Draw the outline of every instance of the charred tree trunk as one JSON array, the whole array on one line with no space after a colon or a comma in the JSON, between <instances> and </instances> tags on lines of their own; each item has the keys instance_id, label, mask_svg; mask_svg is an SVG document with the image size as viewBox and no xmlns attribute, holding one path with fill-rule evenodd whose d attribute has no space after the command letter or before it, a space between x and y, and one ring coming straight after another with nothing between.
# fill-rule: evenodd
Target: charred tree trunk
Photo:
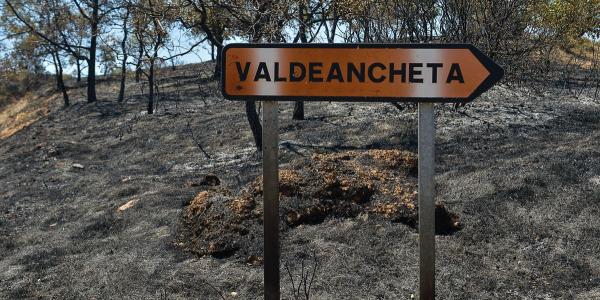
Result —
<instances>
[{"instance_id":1,"label":"charred tree trunk","mask_svg":"<svg viewBox=\"0 0 600 300\"><path fill-rule=\"evenodd\" d=\"M56 89L60 91L60 80L59 78L60 72L57 60L57 55L55 51L54 51L52 52L51 53L52 57L52 61L55 69Z\"/></svg>"},{"instance_id":2,"label":"charred tree trunk","mask_svg":"<svg viewBox=\"0 0 600 300\"><path fill-rule=\"evenodd\" d=\"M125 87L127 67L127 61L128 57L127 48L127 43L128 33L127 24L130 12L129 8L127 6L125 16L123 20L123 38L121 42L121 45L123 56L121 64L121 71L120 86L118 98L119 103L123 102L125 93Z\"/></svg>"},{"instance_id":3,"label":"charred tree trunk","mask_svg":"<svg viewBox=\"0 0 600 300\"><path fill-rule=\"evenodd\" d=\"M155 78L155 65L158 55L158 51L163 40L159 36L157 41L155 42L154 47L153 55L149 59L148 81L149 85L149 94L147 110L148 114L153 114L154 110L154 102L156 85Z\"/></svg>"},{"instance_id":4,"label":"charred tree trunk","mask_svg":"<svg viewBox=\"0 0 600 300\"><path fill-rule=\"evenodd\" d=\"M124 101L125 90L126 76L126 57L125 57L122 62L121 71L120 85L118 98L118 102L120 103Z\"/></svg>"},{"instance_id":5,"label":"charred tree trunk","mask_svg":"<svg viewBox=\"0 0 600 300\"><path fill-rule=\"evenodd\" d=\"M302 101L296 101L294 107L293 116L293 120L304 120L304 102Z\"/></svg>"},{"instance_id":6,"label":"charred tree trunk","mask_svg":"<svg viewBox=\"0 0 600 300\"><path fill-rule=\"evenodd\" d=\"M262 151L262 127L256 108L256 101L246 101L245 104L247 118L253 135L256 147L259 152Z\"/></svg>"},{"instance_id":7,"label":"charred tree trunk","mask_svg":"<svg viewBox=\"0 0 600 300\"><path fill-rule=\"evenodd\" d=\"M96 60L97 40L99 32L98 28L99 14L99 0L94 0L92 7L92 15L90 20L91 26L91 33L89 50L88 65L87 90L87 100L89 104L97 100L96 89Z\"/></svg>"},{"instance_id":8,"label":"charred tree trunk","mask_svg":"<svg viewBox=\"0 0 600 300\"><path fill-rule=\"evenodd\" d=\"M139 83L142 73L142 63L144 54L144 50L142 37L141 37L137 34L135 35L138 45L138 50L136 59L135 72L135 83Z\"/></svg>"},{"instance_id":9,"label":"charred tree trunk","mask_svg":"<svg viewBox=\"0 0 600 300\"><path fill-rule=\"evenodd\" d=\"M218 31L213 33L213 38L215 39L216 43L212 43L214 51L216 51L215 67L214 68L213 79L219 80L222 74L222 61L223 39L223 35L222 31Z\"/></svg>"},{"instance_id":10,"label":"charred tree trunk","mask_svg":"<svg viewBox=\"0 0 600 300\"><path fill-rule=\"evenodd\" d=\"M77 74L77 78L76 80L78 83L81 82L81 60L76 58L76 62Z\"/></svg>"},{"instance_id":11,"label":"charred tree trunk","mask_svg":"<svg viewBox=\"0 0 600 300\"><path fill-rule=\"evenodd\" d=\"M88 67L87 88L87 99L88 103L90 103L95 102L97 98L96 94L96 90L95 86L96 82L95 69L95 59L91 58L90 58L88 62ZM90 55L95 55L95 50L90 50Z\"/></svg>"},{"instance_id":12,"label":"charred tree trunk","mask_svg":"<svg viewBox=\"0 0 600 300\"><path fill-rule=\"evenodd\" d=\"M300 21L299 32L300 41L303 43L307 43L306 26L305 9L305 5L300 5L299 10L299 16L298 16ZM304 101L296 101L294 106L293 115L293 120L304 120L305 116L304 115Z\"/></svg>"},{"instance_id":13,"label":"charred tree trunk","mask_svg":"<svg viewBox=\"0 0 600 300\"><path fill-rule=\"evenodd\" d=\"M135 69L135 82L137 83L140 81L142 73L142 66L143 53L144 51L142 46L140 44L140 47L138 51L137 59Z\"/></svg>"},{"instance_id":14,"label":"charred tree trunk","mask_svg":"<svg viewBox=\"0 0 600 300\"><path fill-rule=\"evenodd\" d=\"M152 56L149 57L149 70L148 74L149 90L149 94L148 105L147 110L148 114L153 114L154 110L154 101L156 84L155 79L155 64L157 60L159 54L159 50L163 42L163 34L165 33L159 31L154 42ZM160 22L157 18L153 18L154 27L155 29L162 28ZM151 0L148 0L149 7L153 7L153 4Z\"/></svg>"},{"instance_id":15,"label":"charred tree trunk","mask_svg":"<svg viewBox=\"0 0 600 300\"><path fill-rule=\"evenodd\" d=\"M216 45L216 58L214 71L213 78L219 80L222 74L222 63L221 65L222 55L221 51L222 53L223 46L221 45Z\"/></svg>"},{"instance_id":16,"label":"charred tree trunk","mask_svg":"<svg viewBox=\"0 0 600 300\"><path fill-rule=\"evenodd\" d=\"M64 81L63 76L63 69L61 60L58 51L52 53L53 60L55 68L56 74L57 88L62 94L64 107L68 107L70 104L70 102Z\"/></svg>"},{"instance_id":17,"label":"charred tree trunk","mask_svg":"<svg viewBox=\"0 0 600 300\"><path fill-rule=\"evenodd\" d=\"M154 60L153 58L150 62L149 70L148 73L149 93L147 108L147 113L149 114L153 114L154 110L154 101L155 89L154 68Z\"/></svg>"}]
</instances>

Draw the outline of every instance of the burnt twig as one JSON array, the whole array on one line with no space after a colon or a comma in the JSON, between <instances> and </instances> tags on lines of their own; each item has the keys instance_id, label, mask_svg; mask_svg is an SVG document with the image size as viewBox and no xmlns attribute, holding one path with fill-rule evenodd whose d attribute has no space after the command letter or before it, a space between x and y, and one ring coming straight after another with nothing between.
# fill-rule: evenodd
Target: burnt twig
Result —
<instances>
[{"instance_id":1,"label":"burnt twig","mask_svg":"<svg viewBox=\"0 0 600 300\"><path fill-rule=\"evenodd\" d=\"M312 286L317 274L319 266L318 261L315 250L313 248L310 258L312 261L312 269L305 263L307 257L303 256L300 259L300 268L299 281L297 282L294 281L294 275L292 271L291 272L290 262L288 261L283 265L291 282L292 288L292 295L293 299L298 300L302 299L305 300L309 300L312 288Z\"/></svg>"},{"instance_id":2,"label":"burnt twig","mask_svg":"<svg viewBox=\"0 0 600 300\"><path fill-rule=\"evenodd\" d=\"M211 158L209 154L203 149L202 145L198 139L196 138L189 122L188 122L186 127L192 139L196 144L201 151L205 156L208 160L209 159Z\"/></svg>"}]
</instances>

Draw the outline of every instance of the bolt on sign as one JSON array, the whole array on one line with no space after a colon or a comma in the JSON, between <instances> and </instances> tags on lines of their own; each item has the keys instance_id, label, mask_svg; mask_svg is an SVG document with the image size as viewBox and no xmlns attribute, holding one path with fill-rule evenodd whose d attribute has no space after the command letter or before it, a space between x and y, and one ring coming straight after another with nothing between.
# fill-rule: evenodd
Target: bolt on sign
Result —
<instances>
[{"instance_id":1,"label":"bolt on sign","mask_svg":"<svg viewBox=\"0 0 600 300\"><path fill-rule=\"evenodd\" d=\"M263 100L263 186L264 268L264 299L280 299L279 231L278 124L278 101L292 100L315 101L395 101L418 102L418 168L419 234L419 286L420 300L435 299L435 193L434 188L435 152L435 119L433 102L448 103L465 103L473 100L491 87L503 77L504 70L472 45L456 44L229 44L222 51L222 92L225 98L232 100Z\"/></svg>"},{"instance_id":2,"label":"bolt on sign","mask_svg":"<svg viewBox=\"0 0 600 300\"><path fill-rule=\"evenodd\" d=\"M223 57L223 93L227 98L237 100L257 99L264 100L281 100L302 98L306 101L324 100L357 101L419 101L442 102L467 102L475 98L490 87L502 77L503 70L472 45L423 44L409 45L381 44L302 44L232 44L225 47Z\"/></svg>"}]
</instances>

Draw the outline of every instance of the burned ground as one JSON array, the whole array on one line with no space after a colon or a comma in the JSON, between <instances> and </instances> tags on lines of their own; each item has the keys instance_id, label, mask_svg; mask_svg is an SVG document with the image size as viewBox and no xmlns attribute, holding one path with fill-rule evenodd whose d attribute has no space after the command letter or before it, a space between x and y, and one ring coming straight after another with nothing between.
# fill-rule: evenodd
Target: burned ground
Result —
<instances>
[{"instance_id":1,"label":"burned ground","mask_svg":"<svg viewBox=\"0 0 600 300\"><path fill-rule=\"evenodd\" d=\"M225 101L218 94L217 83L209 81L197 82L184 66L177 75L164 80L165 94L155 115L144 115L144 98L139 95L139 85L130 84L127 104L114 103L116 83L101 83L101 102L84 104L82 89L71 90L75 104L67 109L56 109L0 143L0 298L97 298L220 299L215 290L222 291L227 299L254 299L262 297L262 269L258 244L256 251L217 258L186 251L179 246L181 220L189 213L201 214L203 200L231 210L227 204L249 192L255 202L259 200L260 160L253 147L242 103ZM565 90L550 89L545 93L537 93L526 87L499 85L465 108L437 105L437 199L460 218L461 230L437 237L437 292L439 299L594 299L600 296L600 101L587 91L577 98ZM371 212L339 217L328 216L315 222L298 222L288 228L282 238L282 258L297 275L300 265L298 258L315 252L319 266L313 288L314 299L407 299L417 292L417 235L414 228ZM411 107L401 111L386 103L307 103L305 121L291 121L292 103L280 104L281 169L299 173L282 173L282 178L305 180L315 165L303 166L320 155L338 157L352 153L358 158L378 150L416 152L416 113ZM356 180L358 173L345 173L354 192L367 183ZM282 272L283 297L291 298L291 279ZM398 172L414 190L414 173ZM260 238L260 224L250 228L240 228ZM315 196L308 188L300 191ZM307 197L310 204L319 198Z\"/></svg>"}]
</instances>

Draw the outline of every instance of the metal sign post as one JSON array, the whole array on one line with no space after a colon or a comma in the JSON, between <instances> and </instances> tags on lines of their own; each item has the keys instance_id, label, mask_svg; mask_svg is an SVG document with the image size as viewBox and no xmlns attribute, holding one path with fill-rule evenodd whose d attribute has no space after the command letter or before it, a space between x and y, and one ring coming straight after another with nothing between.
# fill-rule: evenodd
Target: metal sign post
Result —
<instances>
[{"instance_id":1,"label":"metal sign post","mask_svg":"<svg viewBox=\"0 0 600 300\"><path fill-rule=\"evenodd\" d=\"M279 239L279 206L277 101L372 101L380 102L399 101L419 103L418 122L418 145L419 257L419 280L420 300L430 300L435 298L435 230L434 165L435 131L434 102L447 103L468 103L490 88L503 77L503 69L473 46L466 44L230 44L224 47L222 54L222 93L226 99L243 101L254 100L264 101L263 112L263 185L264 207L264 269L265 299L274 300L280 298Z\"/></svg>"},{"instance_id":2,"label":"metal sign post","mask_svg":"<svg viewBox=\"0 0 600 300\"><path fill-rule=\"evenodd\" d=\"M419 287L421 300L433 300L435 297L435 190L435 182L434 178L435 164L435 124L434 103L419 103L418 108L418 196L419 212L418 216L419 230Z\"/></svg>"},{"instance_id":3,"label":"metal sign post","mask_svg":"<svg viewBox=\"0 0 600 300\"><path fill-rule=\"evenodd\" d=\"M280 255L279 240L279 215L278 211L279 205L278 154L278 102L274 101L263 101L263 130L262 134L263 150L263 213L264 239L264 299L271 300L278 300L280 297L280 276L279 259Z\"/></svg>"}]
</instances>

